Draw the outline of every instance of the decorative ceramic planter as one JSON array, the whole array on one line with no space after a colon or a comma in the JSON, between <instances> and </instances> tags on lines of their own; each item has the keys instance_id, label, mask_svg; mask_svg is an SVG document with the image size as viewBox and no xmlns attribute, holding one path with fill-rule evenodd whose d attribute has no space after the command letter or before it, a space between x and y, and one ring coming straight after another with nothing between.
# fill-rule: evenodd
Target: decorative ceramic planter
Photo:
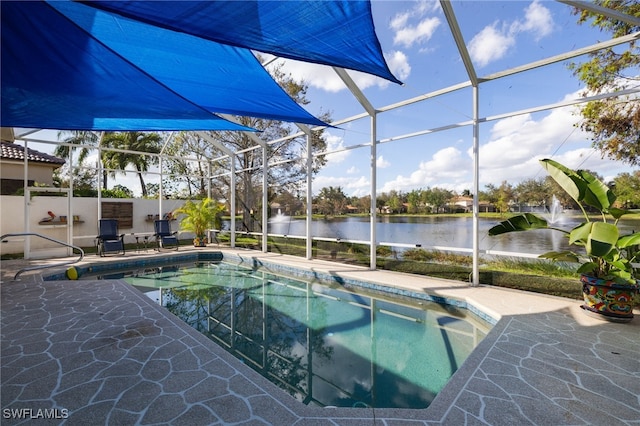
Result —
<instances>
[{"instance_id":1,"label":"decorative ceramic planter","mask_svg":"<svg viewBox=\"0 0 640 426\"><path fill-rule=\"evenodd\" d=\"M195 247L204 247L207 245L208 241L207 237L196 237L193 239L193 243Z\"/></svg>"},{"instance_id":2,"label":"decorative ceramic planter","mask_svg":"<svg viewBox=\"0 0 640 426\"><path fill-rule=\"evenodd\" d=\"M638 302L639 292L640 286L628 284L630 285L619 284L612 281L593 277L586 275L581 275L580 281L583 283L583 291L584 305L580 305L585 311L597 314L599 318L617 322L629 322L633 317L633 308Z\"/></svg>"}]
</instances>

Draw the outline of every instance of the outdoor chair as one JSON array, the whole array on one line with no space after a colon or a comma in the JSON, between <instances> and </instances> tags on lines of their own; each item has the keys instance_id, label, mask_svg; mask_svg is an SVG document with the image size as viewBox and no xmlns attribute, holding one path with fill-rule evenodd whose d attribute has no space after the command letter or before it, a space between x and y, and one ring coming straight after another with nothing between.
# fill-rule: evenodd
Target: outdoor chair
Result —
<instances>
[{"instance_id":1,"label":"outdoor chair","mask_svg":"<svg viewBox=\"0 0 640 426\"><path fill-rule=\"evenodd\" d=\"M98 222L98 231L99 235L96 238L97 253L103 258L108 253L120 254L125 255L124 234L118 234L118 220L114 219L100 219Z\"/></svg>"},{"instance_id":2,"label":"outdoor chair","mask_svg":"<svg viewBox=\"0 0 640 426\"><path fill-rule=\"evenodd\" d=\"M177 251L179 246L179 241L177 237L177 232L171 232L170 220L163 219L161 220L155 220L154 225L154 235L156 243L156 248L158 251L162 248L175 248Z\"/></svg>"}]
</instances>

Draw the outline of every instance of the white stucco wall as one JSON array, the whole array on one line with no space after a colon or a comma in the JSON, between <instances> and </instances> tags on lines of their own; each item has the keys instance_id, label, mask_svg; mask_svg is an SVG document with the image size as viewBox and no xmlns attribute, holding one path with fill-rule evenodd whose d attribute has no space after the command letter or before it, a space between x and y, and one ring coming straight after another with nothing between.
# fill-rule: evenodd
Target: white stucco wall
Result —
<instances>
[{"instance_id":1,"label":"white stucco wall","mask_svg":"<svg viewBox=\"0 0 640 426\"><path fill-rule=\"evenodd\" d=\"M67 241L70 223L62 224L57 221L55 225L45 224L38 224L42 219L48 217L47 211L51 211L58 216L65 215L69 218L73 215L79 216L80 223L74 223L72 227L72 244L82 247L94 246L97 233L98 213L98 198L72 198L72 212L67 213L67 197L35 196L30 199L28 208L29 212L28 222L29 226L29 232L39 233L63 241ZM120 229L120 232L125 234L125 243L131 243L136 241L134 235L153 235L153 220L148 220L147 216L159 214L159 200L137 199L111 199L103 198L102 201L123 202L133 202L133 226L129 229ZM23 196L1 195L0 200L0 235L26 232L25 215L25 205ZM5 243L0 243L0 254L24 253L24 238L16 237ZM31 237L30 247L32 252L42 252L47 256L54 255L52 251L57 245L46 240ZM183 204L185 200L163 200L162 214L173 211ZM172 230L178 230L178 224L174 222ZM66 255L63 250L59 255Z\"/></svg>"},{"instance_id":2,"label":"white stucco wall","mask_svg":"<svg viewBox=\"0 0 640 426\"><path fill-rule=\"evenodd\" d=\"M41 184L53 185L53 171L60 165L42 164L43 163L30 162L28 169L28 179ZM1 177L4 179L24 180L24 162L11 162L4 160L0 162Z\"/></svg>"}]
</instances>

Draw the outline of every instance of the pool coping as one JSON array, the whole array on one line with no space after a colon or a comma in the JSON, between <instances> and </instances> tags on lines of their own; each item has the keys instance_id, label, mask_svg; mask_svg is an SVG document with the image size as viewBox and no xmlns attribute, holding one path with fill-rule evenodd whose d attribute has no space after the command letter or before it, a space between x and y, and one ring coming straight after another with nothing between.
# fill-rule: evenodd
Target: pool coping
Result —
<instances>
[{"instance_id":1,"label":"pool coping","mask_svg":"<svg viewBox=\"0 0 640 426\"><path fill-rule=\"evenodd\" d=\"M325 419L337 424L361 424L368 419L373 423L398 424L413 420L422 424L451 423L460 424L479 423L487 424L540 423L569 424L588 424L587 419L564 407L566 399L571 404L578 404L587 397L573 392L555 401L552 394L558 390L540 392L537 398L522 400L522 396L497 395L496 384L501 381L518 382L520 388L533 386L533 382L524 379L530 372L523 364L540 361L531 354L521 353L522 339L530 341L532 347L551 348L571 342L590 345L573 335L583 336L586 329L597 327L599 337L590 352L597 351L599 358L611 357L610 353L615 353L631 365L624 368L630 370L632 382L628 383L630 390L640 394L640 362L636 355L640 353L639 322L637 318L629 324L623 326L590 319L579 312L575 301L504 289L473 288L461 283L380 271L316 260L307 261L296 257L250 251L216 250L231 258L251 264L258 262L270 268L285 269L298 265L311 271L313 275L327 274L349 280L373 282L377 284L391 283L405 291L420 292L428 289L438 297L465 302L482 310L498 321L428 408L419 410L382 408L374 409L328 408L307 407L236 359L215 343L175 318L162 308L141 294L130 301L153 311L193 338L208 351L218 356L265 392L290 414L294 415L290 424L310 424ZM582 406L580 410L587 413L591 419L609 423L632 424L619 416L601 409L596 413ZM517 302L505 301L507 296L522 297L549 302L542 308L523 309ZM620 396L620 389L597 392L597 398L615 402ZM603 345L622 339L627 345L603 355L601 349ZM640 418L640 408L637 401L624 407L636 418ZM568 362L559 356L549 368L561 369L562 362ZM121 291L129 285L117 279L113 284ZM513 369L527 371L513 376ZM176 253L160 256L176 259ZM549 373L541 373L546 380L551 380ZM559 383L558 387L565 390L567 383ZM66 281L70 285L79 285L79 282ZM36 279L36 286L46 285ZM502 382L497 388L506 386Z\"/></svg>"},{"instance_id":2,"label":"pool coping","mask_svg":"<svg viewBox=\"0 0 640 426\"><path fill-rule=\"evenodd\" d=\"M231 263L232 262L252 268L262 268L272 272L307 280L317 280L342 286L351 286L395 296L400 296L422 301L431 302L441 305L450 305L469 311L479 319L492 326L498 322L499 318L495 313L491 314L484 311L476 305L466 300L450 297L445 297L423 291L417 291L413 289L390 285L380 282L375 282L358 278L353 278L343 274L307 269L283 264L265 259L258 259L253 255L246 255L238 253L199 251L200 252L176 253L165 256L160 255L137 260L119 260L106 263L92 263L76 267L79 276L87 274L97 274L115 269L125 269L149 267L164 264L169 259L173 262L183 263L190 262L223 261ZM67 279L65 270L47 275L43 275L44 281Z\"/></svg>"}]
</instances>

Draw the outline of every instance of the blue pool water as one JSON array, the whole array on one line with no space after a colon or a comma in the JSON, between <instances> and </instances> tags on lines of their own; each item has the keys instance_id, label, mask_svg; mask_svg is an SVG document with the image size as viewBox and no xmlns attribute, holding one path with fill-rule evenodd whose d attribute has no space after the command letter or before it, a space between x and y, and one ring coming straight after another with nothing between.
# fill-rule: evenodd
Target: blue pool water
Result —
<instances>
[{"instance_id":1,"label":"blue pool water","mask_svg":"<svg viewBox=\"0 0 640 426\"><path fill-rule=\"evenodd\" d=\"M103 275L103 278L122 278L142 291L297 399L308 405L352 407L426 408L489 330L491 326L463 309L407 299L392 299L385 295L312 281L308 281L223 262L206 262L180 266L151 268L132 274Z\"/></svg>"}]
</instances>

